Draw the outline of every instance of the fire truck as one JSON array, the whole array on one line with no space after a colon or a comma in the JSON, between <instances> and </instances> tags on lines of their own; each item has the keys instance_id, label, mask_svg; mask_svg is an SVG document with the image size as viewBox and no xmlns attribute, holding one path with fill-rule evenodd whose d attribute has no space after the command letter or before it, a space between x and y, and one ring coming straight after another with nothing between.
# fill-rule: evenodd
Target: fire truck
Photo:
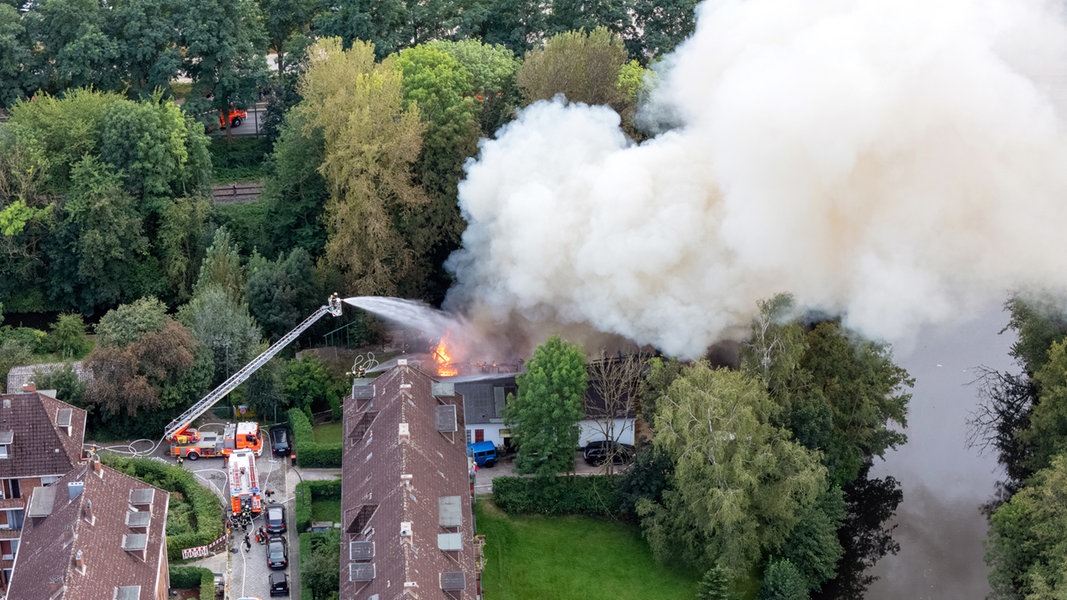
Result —
<instances>
[{"instance_id":1,"label":"fire truck","mask_svg":"<svg viewBox=\"0 0 1067 600\"><path fill-rule=\"evenodd\" d=\"M233 451L230 455L228 463L228 484L231 501L231 510L234 516L241 515L252 516L262 511L262 501L255 463L255 455L251 449L240 449Z\"/></svg>"},{"instance_id":2,"label":"fire truck","mask_svg":"<svg viewBox=\"0 0 1067 600\"><path fill-rule=\"evenodd\" d=\"M326 305L320 307L296 327L278 340L262 353L190 408L169 423L165 431L165 438L170 444L169 455L194 460L204 457L228 456L238 450L247 449L260 456L263 446L263 437L256 422L227 423L222 434L203 432L191 427L192 423L243 382L324 315L340 316L342 309L341 301L336 293L329 297Z\"/></svg>"}]
</instances>

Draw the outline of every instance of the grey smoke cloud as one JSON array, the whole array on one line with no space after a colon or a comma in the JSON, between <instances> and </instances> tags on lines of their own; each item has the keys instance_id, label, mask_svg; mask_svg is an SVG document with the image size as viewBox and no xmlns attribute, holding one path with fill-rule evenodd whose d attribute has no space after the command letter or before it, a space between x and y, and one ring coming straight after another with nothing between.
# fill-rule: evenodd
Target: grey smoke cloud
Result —
<instances>
[{"instance_id":1,"label":"grey smoke cloud","mask_svg":"<svg viewBox=\"0 0 1067 600\"><path fill-rule=\"evenodd\" d=\"M749 323L758 300L789 290L801 306L844 314L848 324L873 337L893 341L907 339L921 327L958 318L1014 289L1066 291L1067 271L1057 249L1067 227L1067 153L1064 136L1067 75L1067 27L1059 4L1037 0L772 0L708 1L699 7L696 32L660 68L659 83L643 114L679 125L637 146L626 139L612 110L557 101L536 103L483 145L460 187L460 205L468 224L461 249L449 260L458 280L446 303L479 321L512 322L518 314L535 339L563 325L581 325L654 345L670 354L690 358Z\"/></svg>"}]
</instances>

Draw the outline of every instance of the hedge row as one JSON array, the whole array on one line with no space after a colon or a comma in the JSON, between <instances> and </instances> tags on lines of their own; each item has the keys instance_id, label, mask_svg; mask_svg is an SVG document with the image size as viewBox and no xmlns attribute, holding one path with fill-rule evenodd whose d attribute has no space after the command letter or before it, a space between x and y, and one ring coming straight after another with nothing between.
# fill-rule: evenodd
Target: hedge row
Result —
<instances>
[{"instance_id":1,"label":"hedge row","mask_svg":"<svg viewBox=\"0 0 1067 600\"><path fill-rule=\"evenodd\" d=\"M294 521L298 531L304 531L311 524L312 504L314 500L326 498L340 498L342 491L342 480L337 478L332 480L316 480L302 481L296 485L296 495Z\"/></svg>"},{"instance_id":2,"label":"hedge row","mask_svg":"<svg viewBox=\"0 0 1067 600\"><path fill-rule=\"evenodd\" d=\"M223 535L222 502L216 494L198 482L192 473L165 461L143 458L130 458L104 452L100 457L104 463L120 471L143 480L150 484L172 492L180 493L192 507L196 522L196 532L167 536L167 549L169 561L181 560L181 550L210 544Z\"/></svg>"},{"instance_id":3,"label":"hedge row","mask_svg":"<svg viewBox=\"0 0 1067 600\"><path fill-rule=\"evenodd\" d=\"M200 600L216 600L214 574L208 569L199 567L183 566L174 566L169 569L171 587L177 589L189 589L199 587L200 591L199 596Z\"/></svg>"},{"instance_id":4,"label":"hedge row","mask_svg":"<svg viewBox=\"0 0 1067 600\"><path fill-rule=\"evenodd\" d=\"M314 440L311 422L302 410L294 408L288 411L288 420L293 433L298 466L305 468L340 468L342 464L342 444L318 444Z\"/></svg>"},{"instance_id":5,"label":"hedge row","mask_svg":"<svg viewBox=\"0 0 1067 600\"><path fill-rule=\"evenodd\" d=\"M614 517L620 513L621 505L618 489L619 477L610 475L578 476L571 475L551 478L499 477L493 479L493 502L502 510L511 514L534 513L552 515L580 514L594 516Z\"/></svg>"}]
</instances>

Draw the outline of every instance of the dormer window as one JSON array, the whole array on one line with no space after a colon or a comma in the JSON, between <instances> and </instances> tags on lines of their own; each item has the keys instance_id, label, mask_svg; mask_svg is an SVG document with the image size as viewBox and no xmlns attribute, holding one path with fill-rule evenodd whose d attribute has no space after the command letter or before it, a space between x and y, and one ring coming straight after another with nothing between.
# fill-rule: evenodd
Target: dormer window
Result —
<instances>
[{"instance_id":1,"label":"dormer window","mask_svg":"<svg viewBox=\"0 0 1067 600\"><path fill-rule=\"evenodd\" d=\"M13 431L7 430L9 431L0 431L0 459L6 459L10 457L11 453L11 445L13 442Z\"/></svg>"}]
</instances>

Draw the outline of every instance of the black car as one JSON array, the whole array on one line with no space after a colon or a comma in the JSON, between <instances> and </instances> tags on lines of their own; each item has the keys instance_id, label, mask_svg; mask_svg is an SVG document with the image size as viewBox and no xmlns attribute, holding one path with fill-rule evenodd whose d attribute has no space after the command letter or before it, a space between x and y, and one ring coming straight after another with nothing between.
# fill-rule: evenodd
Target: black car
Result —
<instances>
[{"instance_id":1,"label":"black car","mask_svg":"<svg viewBox=\"0 0 1067 600\"><path fill-rule=\"evenodd\" d=\"M622 464L630 462L633 458L634 454L634 450L633 446L628 445L608 440L600 440L591 442L586 446L583 452L584 460L589 464L594 466L603 464L610 458L617 464Z\"/></svg>"},{"instance_id":2,"label":"black car","mask_svg":"<svg viewBox=\"0 0 1067 600\"><path fill-rule=\"evenodd\" d=\"M270 569L285 569L288 563L287 550L287 543L284 537L280 536L271 536L268 541L267 550L267 564Z\"/></svg>"},{"instance_id":3,"label":"black car","mask_svg":"<svg viewBox=\"0 0 1067 600\"><path fill-rule=\"evenodd\" d=\"M272 535L285 533L287 529L285 510L284 504L267 504L266 510L264 511L266 524L265 528L267 533Z\"/></svg>"},{"instance_id":4,"label":"black car","mask_svg":"<svg viewBox=\"0 0 1067 600\"><path fill-rule=\"evenodd\" d=\"M286 426L277 426L270 429L270 435L272 451L275 456L287 456L291 454L292 448L292 431Z\"/></svg>"},{"instance_id":5,"label":"black car","mask_svg":"<svg viewBox=\"0 0 1067 600\"><path fill-rule=\"evenodd\" d=\"M269 593L271 597L282 596L290 596L289 584L285 572L281 571L274 571L269 574Z\"/></svg>"}]
</instances>

